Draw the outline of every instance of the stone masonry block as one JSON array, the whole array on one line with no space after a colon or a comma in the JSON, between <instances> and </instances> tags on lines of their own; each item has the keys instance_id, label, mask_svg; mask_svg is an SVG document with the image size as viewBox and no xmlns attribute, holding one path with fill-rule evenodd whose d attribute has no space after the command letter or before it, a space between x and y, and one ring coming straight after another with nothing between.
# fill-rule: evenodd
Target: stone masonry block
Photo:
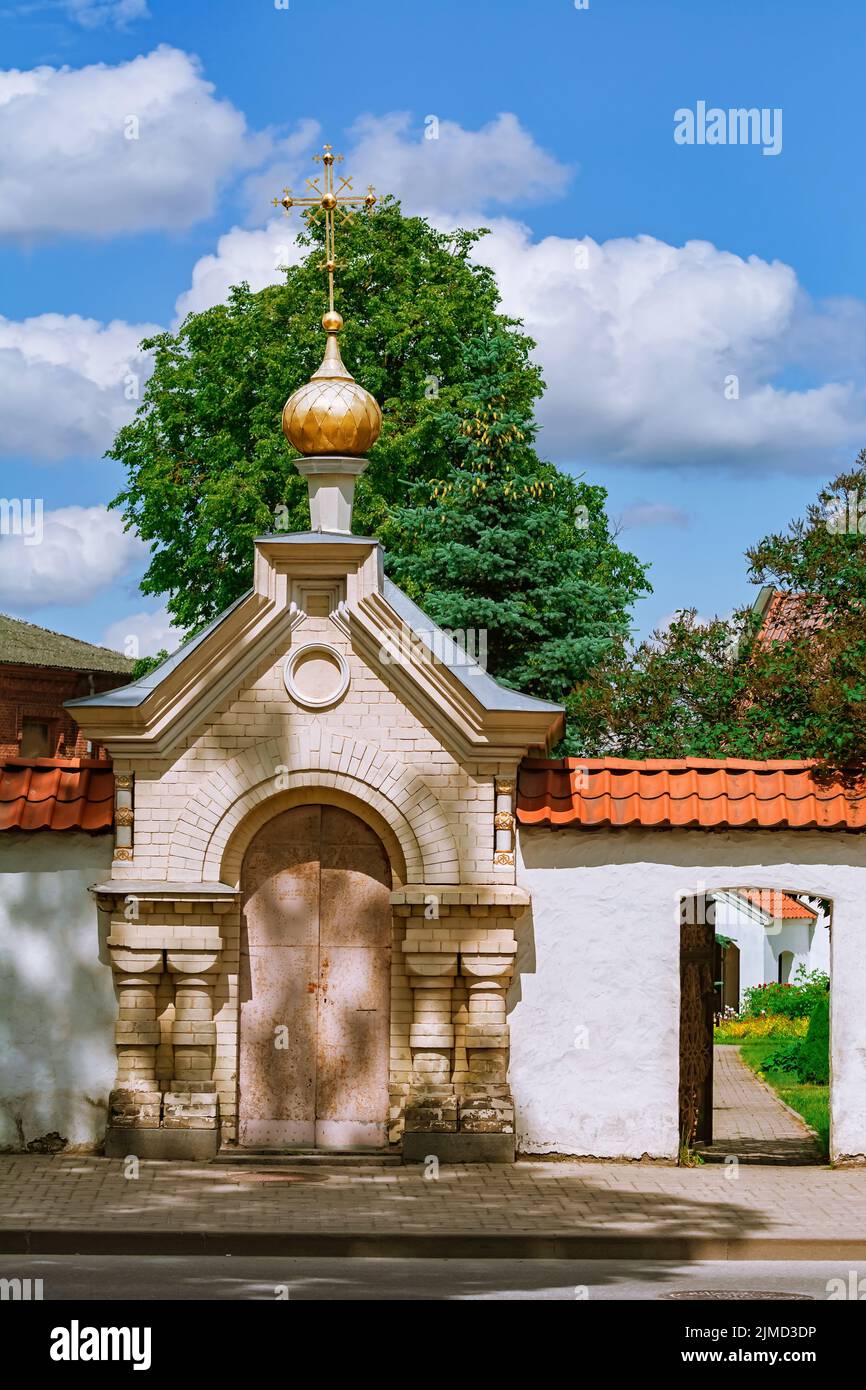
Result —
<instances>
[{"instance_id":1,"label":"stone masonry block","mask_svg":"<svg viewBox=\"0 0 866 1390\"><path fill-rule=\"evenodd\" d=\"M213 1092L173 1091L166 1093L164 1098L163 1119L164 1127L171 1129L190 1129L213 1128L217 1126L219 1106L217 1095Z\"/></svg>"},{"instance_id":2,"label":"stone masonry block","mask_svg":"<svg viewBox=\"0 0 866 1390\"><path fill-rule=\"evenodd\" d=\"M405 1114L405 1129L410 1132L456 1132L458 1125L458 1097L451 1095L444 1096L420 1096L408 1102Z\"/></svg>"},{"instance_id":3,"label":"stone masonry block","mask_svg":"<svg viewBox=\"0 0 866 1390\"><path fill-rule=\"evenodd\" d=\"M139 1089L118 1089L111 1092L109 1098L109 1125L118 1128L158 1128L161 1120L161 1092Z\"/></svg>"},{"instance_id":4,"label":"stone masonry block","mask_svg":"<svg viewBox=\"0 0 866 1390\"><path fill-rule=\"evenodd\" d=\"M512 1133L514 1128L514 1112L512 1099L494 1096L476 1097L461 1099L459 1106L459 1131L470 1133Z\"/></svg>"}]
</instances>

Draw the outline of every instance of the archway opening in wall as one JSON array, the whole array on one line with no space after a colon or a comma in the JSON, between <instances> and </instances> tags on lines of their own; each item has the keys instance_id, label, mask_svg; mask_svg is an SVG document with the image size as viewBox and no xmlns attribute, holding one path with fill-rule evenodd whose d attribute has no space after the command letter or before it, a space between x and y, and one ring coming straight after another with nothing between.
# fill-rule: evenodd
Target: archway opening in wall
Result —
<instances>
[{"instance_id":1,"label":"archway opening in wall","mask_svg":"<svg viewBox=\"0 0 866 1390\"><path fill-rule=\"evenodd\" d=\"M679 1093L681 1161L690 1162L697 1153L705 1160L797 1165L825 1162L829 1148L830 1070L831 900L795 888L735 886L680 898L680 1062Z\"/></svg>"},{"instance_id":2,"label":"archway opening in wall","mask_svg":"<svg viewBox=\"0 0 866 1390\"><path fill-rule=\"evenodd\" d=\"M305 804L277 813L258 830L245 852L241 877L242 913L239 970L239 1053L238 1086L239 1143L247 1148L381 1148L387 1146L390 1011L391 873L388 856L380 838L364 820L344 808L329 804Z\"/></svg>"}]
</instances>

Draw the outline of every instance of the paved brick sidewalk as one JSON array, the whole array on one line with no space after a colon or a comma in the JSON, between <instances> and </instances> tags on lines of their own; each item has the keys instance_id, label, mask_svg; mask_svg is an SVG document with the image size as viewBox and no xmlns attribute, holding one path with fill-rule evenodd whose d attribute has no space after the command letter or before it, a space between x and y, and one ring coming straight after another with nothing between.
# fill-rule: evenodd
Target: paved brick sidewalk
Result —
<instances>
[{"instance_id":1,"label":"paved brick sidewalk","mask_svg":"<svg viewBox=\"0 0 866 1390\"><path fill-rule=\"evenodd\" d=\"M713 1144L702 1151L717 1158L733 1155L744 1161L790 1164L812 1164L821 1162L820 1148L805 1123L779 1100L770 1088L759 1080L740 1058L738 1047L717 1044L714 1048Z\"/></svg>"},{"instance_id":2,"label":"paved brick sidewalk","mask_svg":"<svg viewBox=\"0 0 866 1390\"><path fill-rule=\"evenodd\" d=\"M138 1179L125 1178L123 1160L62 1156L0 1156L0 1250L213 1250L354 1253L409 1253L499 1253L608 1255L621 1247L645 1258L652 1252L690 1258L866 1258L866 1170L709 1165L689 1170L652 1163L522 1162L514 1166L443 1167L437 1180L427 1180L419 1167L341 1168L263 1172L205 1164L142 1162Z\"/></svg>"}]
</instances>

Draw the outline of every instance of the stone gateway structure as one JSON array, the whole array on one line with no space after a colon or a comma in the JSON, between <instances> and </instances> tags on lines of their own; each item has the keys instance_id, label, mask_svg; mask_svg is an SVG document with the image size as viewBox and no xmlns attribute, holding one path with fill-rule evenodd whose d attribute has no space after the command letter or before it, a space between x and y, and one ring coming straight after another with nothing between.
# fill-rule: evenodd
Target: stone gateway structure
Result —
<instances>
[{"instance_id":1,"label":"stone gateway structure","mask_svg":"<svg viewBox=\"0 0 866 1390\"><path fill-rule=\"evenodd\" d=\"M518 764L529 749L542 749L561 727L560 709L502 688L442 634L384 574L378 542L337 532L316 531L257 540L254 590L157 670L132 686L76 704L76 719L111 750L116 779L118 837L111 876L94 887L98 904L111 920L107 943L118 991L117 1078L110 1102L108 1152L199 1156L231 1143L383 1146L404 1136L404 1153L509 1158L514 1142L506 999L517 947L515 927L530 898L515 879L514 802Z\"/></svg>"},{"instance_id":2,"label":"stone gateway structure","mask_svg":"<svg viewBox=\"0 0 866 1390\"><path fill-rule=\"evenodd\" d=\"M312 531L264 536L255 542L254 588L152 674L118 691L75 702L75 715L86 735L104 742L113 759L117 786L117 844L110 877L95 887L97 902L110 921L107 944L118 990L117 1077L110 1098L106 1152L166 1157L213 1155L222 1144L382 1148L403 1138L403 1156L507 1160L515 1153L506 1000L516 952L515 922L529 902L515 875L514 804L517 767L528 750L543 751L562 729L561 709L500 687L385 577L380 544L350 533L354 488L381 425L378 405L346 370L336 341L343 321L332 307L322 320L328 340L321 368L286 404L282 424L309 485Z\"/></svg>"}]
</instances>

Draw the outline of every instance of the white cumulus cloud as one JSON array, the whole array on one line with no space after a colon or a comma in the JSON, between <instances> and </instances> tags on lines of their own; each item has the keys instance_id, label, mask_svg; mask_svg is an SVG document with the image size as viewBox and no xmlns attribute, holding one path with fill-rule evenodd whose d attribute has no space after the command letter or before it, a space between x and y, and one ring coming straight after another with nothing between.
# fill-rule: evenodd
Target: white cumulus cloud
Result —
<instances>
[{"instance_id":1,"label":"white cumulus cloud","mask_svg":"<svg viewBox=\"0 0 866 1390\"><path fill-rule=\"evenodd\" d=\"M495 269L506 312L522 319L533 339L548 388L540 408L542 450L559 462L624 462L650 465L751 467L758 463L821 474L859 443L866 432L866 372L850 351L851 335L866 341L866 306L854 299L812 303L789 265L738 256L697 240L679 248L645 235L597 243L591 239L550 237L534 242L528 228L510 218L496 218L474 254ZM178 316L224 301L230 286L245 278L255 290L281 279L279 264L295 263L302 254L280 219L259 230L232 229L194 268L191 287L177 299ZM811 384L786 386L788 371Z\"/></svg>"},{"instance_id":2,"label":"white cumulus cloud","mask_svg":"<svg viewBox=\"0 0 866 1390\"><path fill-rule=\"evenodd\" d=\"M144 565L148 549L136 534L124 531L121 515L102 506L70 506L43 512L41 534L32 526L27 527L28 534L10 534L6 524L0 538L0 609L24 612L50 604L77 605L86 603L113 584L119 583L131 568Z\"/></svg>"},{"instance_id":3,"label":"white cumulus cloud","mask_svg":"<svg viewBox=\"0 0 866 1390\"><path fill-rule=\"evenodd\" d=\"M537 347L548 389L540 409L544 450L557 460L599 460L649 464L753 466L757 462L820 474L866 433L866 375L827 381L821 351L804 352L804 327L822 326L814 338L834 366L840 340L856 321L862 335L866 306L853 300L816 305L807 298L792 267L751 256L746 259L699 240L675 247L646 235L603 242L553 237L535 242L526 226L502 218L475 253L495 270L506 311L522 318ZM785 373L796 366L801 377L806 356L813 385L787 386Z\"/></svg>"},{"instance_id":4,"label":"white cumulus cloud","mask_svg":"<svg viewBox=\"0 0 866 1390\"><path fill-rule=\"evenodd\" d=\"M409 113L391 113L381 117L363 116L352 125L343 164L336 166L337 179L347 176L352 179L351 194L363 194L370 183L401 198L406 212L424 215L441 225L475 224L490 207L560 197L571 176L571 170L541 148L513 113L503 113L476 132L444 119L435 124L414 123ZM225 300L229 287L245 278L254 291L281 279L279 266L298 262L308 251L297 246L296 234L302 223L299 209L287 216L272 216L265 227L253 230L236 227L220 238L215 252L200 259L193 270L191 287L179 296L176 307L179 318ZM320 131L319 123L302 119L294 132L275 148L275 161L246 179L243 192L253 217L259 220L272 199L286 184L300 196L310 194L304 180L318 176L311 160ZM426 131L435 131L436 139L428 139Z\"/></svg>"},{"instance_id":5,"label":"white cumulus cloud","mask_svg":"<svg viewBox=\"0 0 866 1390\"><path fill-rule=\"evenodd\" d=\"M130 419L139 401L150 366L149 356L138 351L140 339L158 330L156 325L132 325L118 321L106 324L74 315L45 314L17 322L0 317L0 417L4 421L0 449L7 456L22 455L41 460L104 452L119 427Z\"/></svg>"},{"instance_id":6,"label":"white cumulus cloud","mask_svg":"<svg viewBox=\"0 0 866 1390\"><path fill-rule=\"evenodd\" d=\"M151 613L141 610L113 622L106 630L102 639L102 644L119 651L135 659L146 656L153 656L164 649L171 654L181 645L183 634L171 625L167 608L163 607Z\"/></svg>"},{"instance_id":7,"label":"white cumulus cloud","mask_svg":"<svg viewBox=\"0 0 866 1390\"><path fill-rule=\"evenodd\" d=\"M356 121L344 153L357 192L372 180L402 196L408 213L423 212L441 226L486 221L492 232L474 251L498 276L505 311L522 319L534 340L548 388L540 409L542 450L559 462L748 468L764 465L823 475L862 442L866 427L866 372L860 347L866 345L866 305L854 299L812 302L789 265L736 255L701 240L675 247L645 234L598 243L589 237L533 237L526 225L487 209L562 193L571 171L539 148L515 116L506 113L475 132L442 119L433 141L403 113ZM98 324L89 320L45 315L18 325L0 320L0 407L5 415L5 449L53 458L105 447L137 403L124 397L128 373L148 373L135 347L152 325ZM177 319L225 300L230 286L246 279L255 291L282 278L282 267L300 260L297 214L271 217L262 227L232 227L193 268L190 285L176 300ZM269 134L244 191L259 207L285 183L301 188L320 131L315 121L301 120L279 145ZM187 55L163 48L138 64L164 63L182 93L204 92L205 127L222 111ZM227 108L236 147L246 140L241 116ZM280 164L262 168L273 150L279 150ZM26 90L40 71L18 75ZM118 74L120 69L84 69L84 73ZM168 84L167 109L177 106Z\"/></svg>"},{"instance_id":8,"label":"white cumulus cloud","mask_svg":"<svg viewBox=\"0 0 866 1390\"><path fill-rule=\"evenodd\" d=\"M363 116L351 128L352 145L346 156L346 168L353 177L356 192L370 184L401 197L409 212L453 218L511 205L554 201L564 193L574 171L539 146L514 113L504 112L478 130L469 130L452 121L429 116L421 127L413 123L409 113L391 113L383 117Z\"/></svg>"},{"instance_id":9,"label":"white cumulus cloud","mask_svg":"<svg viewBox=\"0 0 866 1390\"><path fill-rule=\"evenodd\" d=\"M0 237L28 240L63 233L98 236L187 227L212 213L221 181L263 160L271 146L270 136L250 134L243 115L228 101L215 98L213 86L203 78L196 58L163 44L152 52L114 66L96 64L78 69L43 66L28 70L0 70Z\"/></svg>"},{"instance_id":10,"label":"white cumulus cloud","mask_svg":"<svg viewBox=\"0 0 866 1390\"><path fill-rule=\"evenodd\" d=\"M245 279L254 292L283 279L281 267L298 263L310 250L299 245L292 229L285 220L270 220L265 228L254 230L235 228L219 238L215 252L200 258L193 267L191 287L179 296L175 304L178 322L190 313L202 311L227 300L229 289Z\"/></svg>"},{"instance_id":11,"label":"white cumulus cloud","mask_svg":"<svg viewBox=\"0 0 866 1390\"><path fill-rule=\"evenodd\" d=\"M549 237L536 241L526 225L488 209L562 194L572 171L539 148L514 115L503 114L477 132L440 120L432 140L406 114L362 118L352 128L345 164L357 192L387 172L387 188L402 197L406 212L427 214L439 227L486 222L492 230L474 252L496 272L505 311L524 320L549 387L540 408L543 450L559 462L618 462L647 465L752 467L759 464L822 474L858 444L866 431L866 370L852 344L866 344L866 306L854 299L812 303L789 265L736 255L700 240L678 247L644 235L598 243L590 238ZM177 299L178 316L224 300L230 286L245 278L255 290L281 279L279 266L300 259L290 220L277 219L256 230L234 228L194 267L191 287ZM284 182L299 187L307 154L300 126ZM275 168L267 173L272 186L279 182Z\"/></svg>"}]
</instances>

